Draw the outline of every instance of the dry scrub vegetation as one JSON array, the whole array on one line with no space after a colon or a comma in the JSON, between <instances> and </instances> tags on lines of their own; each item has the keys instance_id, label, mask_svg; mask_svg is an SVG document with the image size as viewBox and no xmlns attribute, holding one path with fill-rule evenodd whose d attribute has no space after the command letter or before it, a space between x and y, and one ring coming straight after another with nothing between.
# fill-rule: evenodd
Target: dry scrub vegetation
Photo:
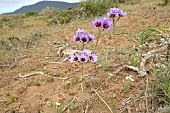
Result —
<instances>
[{"instance_id":1,"label":"dry scrub vegetation","mask_svg":"<svg viewBox=\"0 0 170 113\"><path fill-rule=\"evenodd\" d=\"M114 3L108 0L95 3L88 0L88 2L83 2L78 9L69 9L61 11L51 8L44 9L41 13L29 13L18 15L0 15L0 112L3 113L156 113L170 113L170 106L170 51L170 8L168 0L128 0L124 3ZM116 24L114 30L106 31L102 31L98 43L98 50L96 53L99 59L95 64L91 63L84 64L84 76L86 80L82 90L82 83L81 78L82 72L82 68L79 63L69 63L70 55L81 50L81 43L76 43L72 41L74 35L78 28L87 30L90 33L97 37L98 33L96 29L93 28L91 24L95 17L105 16L111 7L120 7L129 14L125 17L121 18ZM94 45L91 43L85 46L88 49L94 50ZM123 0L119 2L125 2Z\"/></svg>"}]
</instances>

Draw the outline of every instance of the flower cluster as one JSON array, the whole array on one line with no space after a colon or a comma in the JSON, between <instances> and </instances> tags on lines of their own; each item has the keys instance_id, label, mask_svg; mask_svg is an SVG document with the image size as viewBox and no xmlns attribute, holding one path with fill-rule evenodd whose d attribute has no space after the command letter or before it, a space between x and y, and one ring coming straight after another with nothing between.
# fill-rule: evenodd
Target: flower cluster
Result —
<instances>
[{"instance_id":1,"label":"flower cluster","mask_svg":"<svg viewBox=\"0 0 170 113\"><path fill-rule=\"evenodd\" d=\"M76 53L72 55L71 56L70 61L71 63L78 62L85 63L89 61L93 62L91 63L97 62L98 55L97 57L96 55L91 53L91 51L85 49L82 51L82 55L79 55Z\"/></svg>"},{"instance_id":2,"label":"flower cluster","mask_svg":"<svg viewBox=\"0 0 170 113\"><path fill-rule=\"evenodd\" d=\"M82 55L79 55L76 53L70 56L71 57L70 60L71 63L78 62L85 63L89 61L94 62L92 63L97 62L97 58L99 58L94 54L93 54L88 50L84 49L84 45L83 48ZM79 29L76 31L76 35L73 37L73 41L75 42L79 42L78 41L83 43L84 44L88 43L89 42L95 42L94 38L95 40L95 37L91 34L90 34L83 29Z\"/></svg>"},{"instance_id":3,"label":"flower cluster","mask_svg":"<svg viewBox=\"0 0 170 113\"><path fill-rule=\"evenodd\" d=\"M76 32L76 34L73 38L74 43L75 42L79 42L78 41L85 43L83 44L90 42L95 42L94 38L95 38L92 34L88 34L90 33L84 31L84 29L78 29Z\"/></svg>"},{"instance_id":4,"label":"flower cluster","mask_svg":"<svg viewBox=\"0 0 170 113\"><path fill-rule=\"evenodd\" d=\"M127 15L127 12L122 12L124 11L120 8L112 8L111 7L110 12L107 13L107 16L111 18L116 18L117 16L122 17Z\"/></svg>"},{"instance_id":5,"label":"flower cluster","mask_svg":"<svg viewBox=\"0 0 170 113\"><path fill-rule=\"evenodd\" d=\"M105 18L99 18L101 19L95 18L94 22L93 20L92 23L92 24L94 28L102 28L108 30L109 30L114 27L111 25L113 24L112 21L111 21L107 18L103 17Z\"/></svg>"}]
</instances>

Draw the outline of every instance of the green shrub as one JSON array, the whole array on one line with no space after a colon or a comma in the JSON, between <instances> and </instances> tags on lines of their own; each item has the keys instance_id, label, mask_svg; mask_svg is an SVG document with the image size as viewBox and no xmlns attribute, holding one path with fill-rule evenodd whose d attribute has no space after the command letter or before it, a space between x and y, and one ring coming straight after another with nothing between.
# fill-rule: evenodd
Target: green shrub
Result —
<instances>
[{"instance_id":1,"label":"green shrub","mask_svg":"<svg viewBox=\"0 0 170 113\"><path fill-rule=\"evenodd\" d=\"M21 19L12 19L6 23L7 26L13 28L19 27L23 27L24 21Z\"/></svg>"},{"instance_id":2,"label":"green shrub","mask_svg":"<svg viewBox=\"0 0 170 113\"><path fill-rule=\"evenodd\" d=\"M18 48L21 42L19 38L19 37L12 35L11 35L6 38L7 40L8 47L7 45L7 47L10 51L10 49L14 49L15 48L16 50L17 46Z\"/></svg>"},{"instance_id":3,"label":"green shrub","mask_svg":"<svg viewBox=\"0 0 170 113\"><path fill-rule=\"evenodd\" d=\"M53 18L59 16L58 13L59 15L60 10L52 7L47 7L41 11L40 14L41 16L45 16L45 18L50 19L48 18Z\"/></svg>"},{"instance_id":4,"label":"green shrub","mask_svg":"<svg viewBox=\"0 0 170 113\"><path fill-rule=\"evenodd\" d=\"M81 2L79 7L81 8L79 9L84 8L84 11L86 15L86 17L103 16L102 15L107 13L108 9L112 7L113 5L113 1L109 0L88 0Z\"/></svg>"},{"instance_id":5,"label":"green shrub","mask_svg":"<svg viewBox=\"0 0 170 113\"><path fill-rule=\"evenodd\" d=\"M11 16L2 17L0 20L0 28L3 28L3 26L7 26L13 28L18 27L22 27L24 22L23 19L25 16L21 15L9 15Z\"/></svg>"},{"instance_id":6,"label":"green shrub","mask_svg":"<svg viewBox=\"0 0 170 113\"><path fill-rule=\"evenodd\" d=\"M13 35L11 35L6 38L10 41L15 41L13 40L19 41L19 38Z\"/></svg>"},{"instance_id":7,"label":"green shrub","mask_svg":"<svg viewBox=\"0 0 170 113\"><path fill-rule=\"evenodd\" d=\"M167 105L170 105L170 76L164 75L160 70L159 72L155 70L156 72L156 80L153 82L152 87L152 92L153 98L154 96L156 100L157 99L159 103L163 103Z\"/></svg>"},{"instance_id":8,"label":"green shrub","mask_svg":"<svg viewBox=\"0 0 170 113\"><path fill-rule=\"evenodd\" d=\"M7 22L11 20L10 19L6 17L4 17L0 20L3 22Z\"/></svg>"},{"instance_id":9,"label":"green shrub","mask_svg":"<svg viewBox=\"0 0 170 113\"><path fill-rule=\"evenodd\" d=\"M10 35L4 38L1 38L0 41L0 49L9 50L11 50L15 48L19 47L19 46L21 43L21 41L19 37L12 35Z\"/></svg>"},{"instance_id":10,"label":"green shrub","mask_svg":"<svg viewBox=\"0 0 170 113\"><path fill-rule=\"evenodd\" d=\"M77 13L76 13L75 9L67 9L69 10L64 10L60 11L60 14L59 21L62 25L64 23L62 22L67 23L68 23L72 20L76 18ZM61 17L61 18L60 19L60 17Z\"/></svg>"},{"instance_id":11,"label":"green shrub","mask_svg":"<svg viewBox=\"0 0 170 113\"><path fill-rule=\"evenodd\" d=\"M57 12L56 11L56 15L55 13L54 15L49 18L51 19L48 19L48 25L59 24L64 24L68 23L72 20L76 19L77 15L77 13L75 9L72 9L70 8L66 10L61 10Z\"/></svg>"},{"instance_id":12,"label":"green shrub","mask_svg":"<svg viewBox=\"0 0 170 113\"><path fill-rule=\"evenodd\" d=\"M125 3L127 1L125 0L119 0L119 3Z\"/></svg>"},{"instance_id":13,"label":"green shrub","mask_svg":"<svg viewBox=\"0 0 170 113\"><path fill-rule=\"evenodd\" d=\"M81 2L78 8L74 9L73 8L69 8L65 10L61 10L53 8L48 7L45 9L40 13L41 17L43 17L46 21L47 19L48 25L59 24L64 24L68 23L72 20L74 20L78 18L84 18L82 17L88 18L90 17L101 16L107 13L111 7L118 7L118 3L121 2L125 3L125 0L120 0L117 2L116 0L115 2L112 0L86 0ZM79 14L82 13L84 14Z\"/></svg>"},{"instance_id":14,"label":"green shrub","mask_svg":"<svg viewBox=\"0 0 170 113\"><path fill-rule=\"evenodd\" d=\"M167 6L170 2L170 0L164 0L162 5L165 6Z\"/></svg>"},{"instance_id":15,"label":"green shrub","mask_svg":"<svg viewBox=\"0 0 170 113\"><path fill-rule=\"evenodd\" d=\"M126 0L126 3L134 5L135 4L137 4L141 2L141 0Z\"/></svg>"},{"instance_id":16,"label":"green shrub","mask_svg":"<svg viewBox=\"0 0 170 113\"><path fill-rule=\"evenodd\" d=\"M170 74L169 76L170 72L170 66L168 61L169 60L165 58L160 55L157 55L157 61L158 61L157 65L153 66L152 70L151 70L154 75L155 75L155 79L152 84L152 91L153 99L157 101L157 103L159 103L162 105L160 106L165 105L165 106L168 105L169 107L170 103Z\"/></svg>"},{"instance_id":17,"label":"green shrub","mask_svg":"<svg viewBox=\"0 0 170 113\"><path fill-rule=\"evenodd\" d=\"M5 44L5 40L4 39L0 39L0 45L1 45Z\"/></svg>"},{"instance_id":18,"label":"green shrub","mask_svg":"<svg viewBox=\"0 0 170 113\"><path fill-rule=\"evenodd\" d=\"M70 21L68 17L62 17L58 19L60 23L61 24L65 24L70 22L68 21Z\"/></svg>"},{"instance_id":19,"label":"green shrub","mask_svg":"<svg viewBox=\"0 0 170 113\"><path fill-rule=\"evenodd\" d=\"M25 17L36 16L39 14L36 12L28 12L25 14L27 16Z\"/></svg>"},{"instance_id":20,"label":"green shrub","mask_svg":"<svg viewBox=\"0 0 170 113\"><path fill-rule=\"evenodd\" d=\"M69 8L65 10L61 10L53 8L47 7L46 9L42 10L41 14L40 12L41 17L43 17L46 21L47 19L48 25L59 24L64 24L68 23L72 20L74 20L78 18L87 17L85 18L97 16L102 16L102 15L107 13L109 9L109 8L114 7L113 4L114 4L118 5L112 0L88 0L81 2L79 7L75 9L71 8ZM78 11L83 11L82 13L84 14L79 14L80 12Z\"/></svg>"},{"instance_id":21,"label":"green shrub","mask_svg":"<svg viewBox=\"0 0 170 113\"><path fill-rule=\"evenodd\" d=\"M26 47L29 47L34 46L38 44L38 40L44 35L40 32L34 32L36 33L31 33L30 36L26 37L24 41Z\"/></svg>"}]
</instances>

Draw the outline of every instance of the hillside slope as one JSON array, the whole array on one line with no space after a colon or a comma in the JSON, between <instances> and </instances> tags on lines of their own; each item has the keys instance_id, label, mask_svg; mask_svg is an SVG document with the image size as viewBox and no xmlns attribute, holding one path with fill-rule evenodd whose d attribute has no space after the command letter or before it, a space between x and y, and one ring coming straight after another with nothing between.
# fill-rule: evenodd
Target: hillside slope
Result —
<instances>
[{"instance_id":1,"label":"hillside slope","mask_svg":"<svg viewBox=\"0 0 170 113\"><path fill-rule=\"evenodd\" d=\"M15 11L11 13L7 13L10 14L18 14L25 13L30 11L39 12L43 9L47 7L52 7L57 8L61 10L62 10L66 9L70 7L75 8L80 4L78 3L69 3L65 2L53 1L43 1L39 2L35 4L21 7L22 8L18 9Z\"/></svg>"}]
</instances>

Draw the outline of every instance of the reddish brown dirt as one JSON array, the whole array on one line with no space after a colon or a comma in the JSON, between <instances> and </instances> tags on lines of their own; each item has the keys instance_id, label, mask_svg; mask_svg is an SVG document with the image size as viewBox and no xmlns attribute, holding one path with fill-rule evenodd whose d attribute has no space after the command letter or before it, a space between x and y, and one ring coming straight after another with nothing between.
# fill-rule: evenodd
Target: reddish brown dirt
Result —
<instances>
[{"instance_id":1,"label":"reddish brown dirt","mask_svg":"<svg viewBox=\"0 0 170 113\"><path fill-rule=\"evenodd\" d=\"M43 28L48 32L50 33L39 40L39 44L36 50L30 48L29 52L26 57L19 59L15 67L11 69L7 68L2 68L0 72L0 113L43 113L57 113L57 110L54 105L48 105L50 103L60 102L62 107L66 106L74 97L76 97L75 104L79 106L74 109L67 109L66 112L75 113L82 113L88 105L87 113L109 113L110 111L97 95L93 95L95 94L93 90L97 88L107 80L111 74L115 72L120 66L116 67L115 64L128 61L125 59L121 59L120 55L120 51L123 51L125 57L127 51L133 46L131 45L138 45L129 38L135 38L135 35L144 30L151 27L169 27L170 7L163 7L156 4L146 5L142 4L128 6L124 9L128 12L128 16L120 19L115 28L114 35L112 31L106 32L102 32L99 42L99 48L97 54L100 58L104 58L109 50L108 56L109 66L104 71L104 59L99 61L98 60L96 71L93 64L87 64L85 67L85 73L87 82L87 86L82 93L81 88L81 82L78 82L81 76L81 65L77 63L72 64L68 61L58 64L45 64L44 61L56 62L61 61L68 56L63 55L62 57L57 54L58 48L57 48L46 43L49 41L53 43L57 46L60 44L69 44L65 47L68 49L73 48L80 48L82 45L72 42L72 38L77 28L82 28L97 36L97 30L92 28L91 22L93 19L86 20L78 22L73 22L66 25ZM114 107L115 113L134 113L145 112L146 109L144 95L146 78L138 77L138 74L129 70L123 70L117 74L110 80L108 81L97 91L110 107L112 104L112 95L114 99ZM123 88L125 83L125 77L132 74L132 78L135 80L131 85L129 90L126 93ZM25 74L40 71L53 76L50 77L40 74L28 77L24 79L18 76L19 73ZM35 28L44 27L45 23L32 27L33 31ZM52 77L70 77L66 80L61 80ZM123 105L123 100L127 100L130 96L129 102ZM149 74L149 82L155 77ZM86 47L90 49L95 45L91 44ZM9 100L11 94L13 97L13 101ZM16 29L15 33L20 33Z\"/></svg>"}]
</instances>

